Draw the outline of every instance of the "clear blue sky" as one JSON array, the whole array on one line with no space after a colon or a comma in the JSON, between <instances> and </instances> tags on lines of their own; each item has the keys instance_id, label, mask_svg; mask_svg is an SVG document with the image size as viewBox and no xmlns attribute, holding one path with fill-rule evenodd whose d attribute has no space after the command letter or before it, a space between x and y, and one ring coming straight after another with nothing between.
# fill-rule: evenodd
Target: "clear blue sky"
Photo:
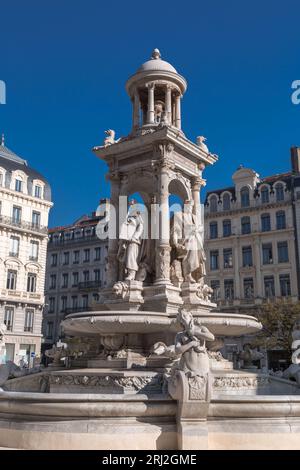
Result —
<instances>
[{"instance_id":1,"label":"clear blue sky","mask_svg":"<svg viewBox=\"0 0 300 470\"><path fill-rule=\"evenodd\" d=\"M289 170L289 146L300 145L300 107L291 103L291 81L300 79L299 0L265 0L153 1L47 0L2 0L0 39L1 46L0 79L7 83L7 105L0 105L0 132L5 132L7 146L28 160L32 166L44 174L51 183L54 202L50 222L51 226L69 223L79 216L95 209L99 198L109 195L109 187L105 180L106 166L91 153L91 148L102 142L104 129L115 128L118 136L128 134L131 122L131 107L124 86L126 80L150 55L153 48L158 46L164 59L172 63L188 81L188 90L182 103L183 130L192 141L199 135L206 135L210 149L221 156L219 162L205 172L208 182L207 188L211 189L231 184L231 175L240 163L255 169L263 176Z\"/></svg>"}]
</instances>

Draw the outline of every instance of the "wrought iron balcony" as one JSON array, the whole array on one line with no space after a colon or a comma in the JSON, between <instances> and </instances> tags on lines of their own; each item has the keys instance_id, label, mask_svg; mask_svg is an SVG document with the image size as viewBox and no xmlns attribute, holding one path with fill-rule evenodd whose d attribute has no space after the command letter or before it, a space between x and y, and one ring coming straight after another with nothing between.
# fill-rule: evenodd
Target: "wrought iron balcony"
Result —
<instances>
[{"instance_id":1,"label":"wrought iron balcony","mask_svg":"<svg viewBox=\"0 0 300 470\"><path fill-rule=\"evenodd\" d=\"M48 233L48 228L45 226L40 225L25 221L15 218L1 215L0 218L0 225L10 226L22 229L23 230L29 230L35 232L46 234Z\"/></svg>"},{"instance_id":2,"label":"wrought iron balcony","mask_svg":"<svg viewBox=\"0 0 300 470\"><path fill-rule=\"evenodd\" d=\"M101 282L100 280L98 281L90 281L82 282L78 283L78 289L82 291L83 290L90 290L97 289L101 287Z\"/></svg>"}]
</instances>

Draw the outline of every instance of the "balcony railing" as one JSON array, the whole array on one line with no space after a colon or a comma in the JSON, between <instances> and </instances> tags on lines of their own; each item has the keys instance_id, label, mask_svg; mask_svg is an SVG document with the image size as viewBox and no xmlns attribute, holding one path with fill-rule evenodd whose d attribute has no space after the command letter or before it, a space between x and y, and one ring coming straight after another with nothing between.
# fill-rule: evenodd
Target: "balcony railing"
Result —
<instances>
[{"instance_id":1,"label":"balcony railing","mask_svg":"<svg viewBox=\"0 0 300 470\"><path fill-rule=\"evenodd\" d=\"M100 280L98 281L90 281L82 282L78 283L78 289L81 290L90 290L95 289L101 287L101 282Z\"/></svg>"},{"instance_id":2,"label":"balcony railing","mask_svg":"<svg viewBox=\"0 0 300 470\"><path fill-rule=\"evenodd\" d=\"M93 235L89 236L85 236L76 238L77 237L71 238L65 238L67 239L61 238L53 238L49 240L49 246L57 246L61 245L65 246L70 244L72 245L88 243L100 240L97 236L98 235Z\"/></svg>"},{"instance_id":3,"label":"balcony railing","mask_svg":"<svg viewBox=\"0 0 300 470\"><path fill-rule=\"evenodd\" d=\"M26 230L29 230L35 232L47 234L49 229L45 226L24 221L11 217L1 215L0 218L0 224L3 225L7 225L15 227Z\"/></svg>"}]
</instances>

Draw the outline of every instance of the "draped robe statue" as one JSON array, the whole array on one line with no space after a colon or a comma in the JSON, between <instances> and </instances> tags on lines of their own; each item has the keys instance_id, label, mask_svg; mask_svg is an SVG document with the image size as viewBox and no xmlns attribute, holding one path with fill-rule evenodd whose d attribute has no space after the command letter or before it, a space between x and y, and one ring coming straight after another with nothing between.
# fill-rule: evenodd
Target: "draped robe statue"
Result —
<instances>
[{"instance_id":1,"label":"draped robe statue","mask_svg":"<svg viewBox=\"0 0 300 470\"><path fill-rule=\"evenodd\" d=\"M117 257L120 262L124 266L126 275L125 280L133 280L136 278L136 274L139 268L142 238L144 228L143 219L138 211L134 214L128 213L126 220L121 227L119 248Z\"/></svg>"},{"instance_id":2,"label":"draped robe statue","mask_svg":"<svg viewBox=\"0 0 300 470\"><path fill-rule=\"evenodd\" d=\"M203 231L202 227L198 221L196 216L193 212L193 204L190 200L189 203L185 205L185 210L174 214L173 225L171 232L171 244L174 250L174 258L181 261L182 271L184 279L187 282L193 283L198 282L206 275L205 262L206 260L203 243Z\"/></svg>"}]
</instances>

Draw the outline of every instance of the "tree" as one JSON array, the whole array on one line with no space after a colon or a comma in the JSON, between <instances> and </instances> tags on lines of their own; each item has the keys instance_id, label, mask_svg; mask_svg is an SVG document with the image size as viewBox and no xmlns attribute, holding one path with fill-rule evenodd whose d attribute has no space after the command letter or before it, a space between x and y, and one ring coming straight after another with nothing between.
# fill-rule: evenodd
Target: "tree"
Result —
<instances>
[{"instance_id":1,"label":"tree","mask_svg":"<svg viewBox=\"0 0 300 470\"><path fill-rule=\"evenodd\" d=\"M282 300L275 303L267 303L263 304L260 310L256 315L257 319L262 323L263 327L261 331L255 336L251 342L251 347L257 347L262 346L268 350L275 349L285 349L291 356L292 352L291 348L292 340L291 332L292 333L295 322L300 319L300 302L296 303Z\"/></svg>"}]
</instances>

